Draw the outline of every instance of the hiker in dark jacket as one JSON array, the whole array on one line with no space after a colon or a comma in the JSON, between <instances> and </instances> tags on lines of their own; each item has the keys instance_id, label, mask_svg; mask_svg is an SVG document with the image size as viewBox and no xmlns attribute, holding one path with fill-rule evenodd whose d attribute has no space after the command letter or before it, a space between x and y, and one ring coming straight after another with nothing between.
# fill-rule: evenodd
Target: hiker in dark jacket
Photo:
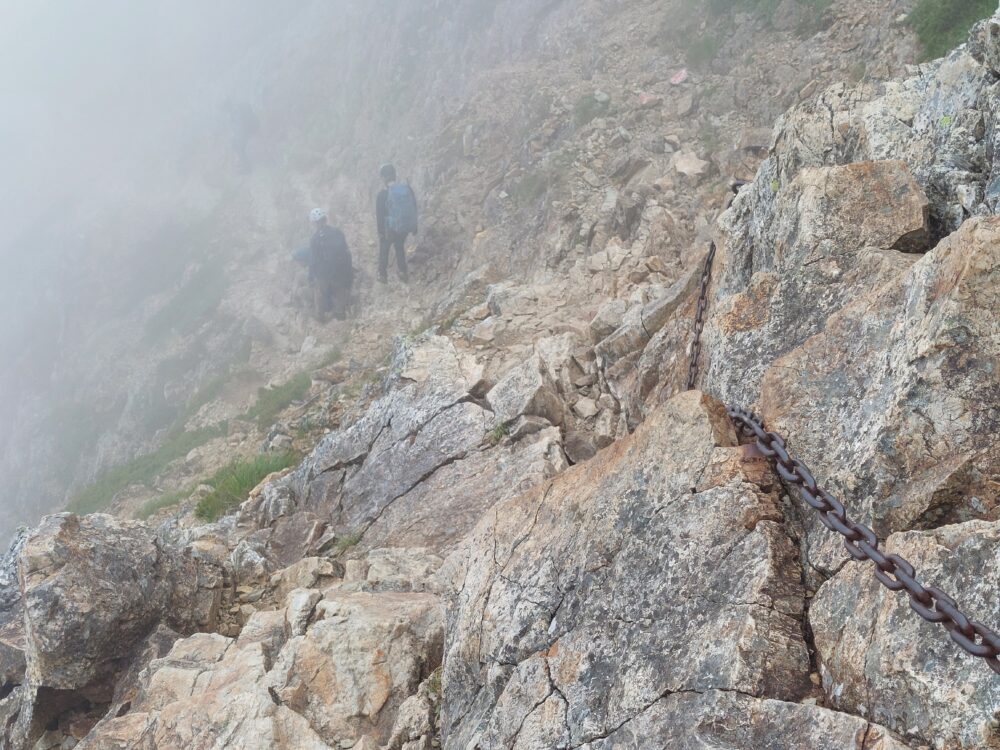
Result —
<instances>
[{"instance_id":1,"label":"hiker in dark jacket","mask_svg":"<svg viewBox=\"0 0 1000 750\"><path fill-rule=\"evenodd\" d=\"M408 184L398 182L395 166L386 163L380 170L380 175L385 185L378 195L376 202L376 214L379 242L379 253L378 276L380 282L386 283L390 248L394 248L398 274L405 284L408 280L408 274L405 250L405 242L409 234L416 234L418 227L417 206L415 194Z\"/></svg>"},{"instance_id":2,"label":"hiker in dark jacket","mask_svg":"<svg viewBox=\"0 0 1000 750\"><path fill-rule=\"evenodd\" d=\"M339 228L329 226L326 211L317 208L310 211L310 219L314 232L309 248L308 258L309 278L313 288L314 315L321 323L326 321L326 315L331 312L336 319L344 321L348 310L353 279L353 269L351 257L344 234Z\"/></svg>"}]
</instances>

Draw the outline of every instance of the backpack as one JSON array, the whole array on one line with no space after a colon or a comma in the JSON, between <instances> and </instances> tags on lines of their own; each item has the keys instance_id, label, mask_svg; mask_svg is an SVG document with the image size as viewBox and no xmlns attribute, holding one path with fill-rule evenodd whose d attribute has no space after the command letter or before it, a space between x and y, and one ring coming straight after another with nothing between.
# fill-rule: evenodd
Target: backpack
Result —
<instances>
[{"instance_id":1,"label":"backpack","mask_svg":"<svg viewBox=\"0 0 1000 750\"><path fill-rule=\"evenodd\" d=\"M350 286L353 280L353 273L352 260L345 237L342 231L334 227L327 227L316 236L313 246L311 270L314 276L329 278L342 282L344 286Z\"/></svg>"},{"instance_id":2,"label":"backpack","mask_svg":"<svg viewBox=\"0 0 1000 750\"><path fill-rule=\"evenodd\" d=\"M409 185L404 183L396 183L387 188L387 203L386 226L393 234L402 235L416 232L418 225L418 213L415 195Z\"/></svg>"}]
</instances>

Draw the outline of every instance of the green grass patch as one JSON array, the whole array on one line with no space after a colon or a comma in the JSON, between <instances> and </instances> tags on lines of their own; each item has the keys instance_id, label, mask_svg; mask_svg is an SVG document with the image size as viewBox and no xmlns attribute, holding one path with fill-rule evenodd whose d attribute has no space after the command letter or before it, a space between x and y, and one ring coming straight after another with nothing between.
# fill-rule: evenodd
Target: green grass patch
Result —
<instances>
[{"instance_id":1,"label":"green grass patch","mask_svg":"<svg viewBox=\"0 0 1000 750\"><path fill-rule=\"evenodd\" d=\"M146 335L149 340L154 341L160 340L172 332L184 335L190 334L217 309L225 294L227 284L221 263L217 262L208 262L195 272L167 304L150 318L146 324Z\"/></svg>"},{"instance_id":2,"label":"green grass patch","mask_svg":"<svg viewBox=\"0 0 1000 750\"><path fill-rule=\"evenodd\" d=\"M216 520L244 501L252 489L270 474L288 468L297 462L298 456L292 452L276 454L263 454L249 460L240 460L232 462L215 473L206 483L212 487L212 492L201 499L195 509L195 515L200 519L206 521Z\"/></svg>"},{"instance_id":3,"label":"green grass patch","mask_svg":"<svg viewBox=\"0 0 1000 750\"><path fill-rule=\"evenodd\" d=\"M363 531L355 530L338 537L335 543L334 550L337 554L342 554L359 543L363 537Z\"/></svg>"},{"instance_id":4,"label":"green grass patch","mask_svg":"<svg viewBox=\"0 0 1000 750\"><path fill-rule=\"evenodd\" d=\"M179 505L190 496L191 492L190 488L163 494L149 500L141 506L134 516L138 519L145 521L161 510Z\"/></svg>"},{"instance_id":5,"label":"green grass patch","mask_svg":"<svg viewBox=\"0 0 1000 750\"><path fill-rule=\"evenodd\" d=\"M504 422L496 426L488 433L487 438L490 445L495 446L499 444L503 439L510 435L510 422Z\"/></svg>"},{"instance_id":6,"label":"green grass patch","mask_svg":"<svg viewBox=\"0 0 1000 750\"><path fill-rule=\"evenodd\" d=\"M304 372L298 374L287 382L274 388L259 388L257 402L245 415L246 419L254 420L262 430L266 430L273 424L280 413L294 402L304 399L310 389L312 381L309 373Z\"/></svg>"},{"instance_id":7,"label":"green grass patch","mask_svg":"<svg viewBox=\"0 0 1000 750\"><path fill-rule=\"evenodd\" d=\"M588 94L580 97L576 102L574 106L573 115L574 121L577 127L583 127L598 117L602 116L607 113L610 107L610 100L601 101L593 94Z\"/></svg>"},{"instance_id":8,"label":"green grass patch","mask_svg":"<svg viewBox=\"0 0 1000 750\"><path fill-rule=\"evenodd\" d=\"M921 45L921 60L924 61L944 56L953 49L966 41L969 30L977 22L991 15L997 8L996 0L920 0L908 19L916 33Z\"/></svg>"},{"instance_id":9,"label":"green grass patch","mask_svg":"<svg viewBox=\"0 0 1000 750\"><path fill-rule=\"evenodd\" d=\"M120 466L112 468L105 472L93 483L85 488L71 500L68 506L69 511L81 514L92 513L106 508L118 492L134 484L148 484L167 468L170 463L184 456L193 449L227 433L229 425L222 424L188 432L176 431L170 434L161 446L151 453L139 456Z\"/></svg>"}]
</instances>

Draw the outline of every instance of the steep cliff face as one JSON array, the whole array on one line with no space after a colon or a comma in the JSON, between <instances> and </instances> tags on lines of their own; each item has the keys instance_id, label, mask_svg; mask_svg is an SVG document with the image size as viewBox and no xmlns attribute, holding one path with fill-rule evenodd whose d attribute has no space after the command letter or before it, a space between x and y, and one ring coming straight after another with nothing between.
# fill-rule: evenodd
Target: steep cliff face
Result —
<instances>
[{"instance_id":1,"label":"steep cliff face","mask_svg":"<svg viewBox=\"0 0 1000 750\"><path fill-rule=\"evenodd\" d=\"M427 26L411 22L414 5L354 9L351 23L398 22L460 72L428 78L427 87L455 108L420 102L411 111L435 135L401 145L393 156L435 165L414 180L429 202L408 299L362 282L364 309L345 346L354 355L400 322L419 318L418 332L394 338L379 383L293 467L263 481L233 515L202 525L185 504L153 527L106 516L56 515L22 537L0 565L0 726L10 747L147 748L202 747L422 750L429 748L815 748L871 750L999 747L1000 682L982 659L971 657L858 564L726 416L726 404L755 409L851 513L978 622L1000 627L997 487L1000 342L995 326L1000 248L997 208L1000 15L977 26L967 47L894 79L812 85L838 70L811 70L782 97L749 99L759 69L733 74L724 59L679 73L681 60L647 44L662 18L688 30L680 5L524 3L492 16L490 4L429 5ZM807 48L850 67L835 49L874 49L883 38L857 21L897 9L836 3L818 31L798 3L782 3L795 29L784 33L745 13L720 49L771 38L774 66ZM359 145L308 169L294 190L367 161L380 147L366 99L346 121ZM707 297L699 390L685 390L694 313L708 238L719 245ZM366 57L386 81L408 70L403 37L389 56ZM336 183L342 205L368 211L368 185L345 178ZM718 220L729 175L757 170ZM354 39L336 49L300 44L321 59L351 60ZM269 320L248 276L238 303ZM754 120L792 103L763 142ZM316 5L298 32L322 36ZM710 123L734 149L708 145ZM538 91L553 95L539 111L529 106ZM268 201L263 173L254 200Z\"/></svg>"}]
</instances>

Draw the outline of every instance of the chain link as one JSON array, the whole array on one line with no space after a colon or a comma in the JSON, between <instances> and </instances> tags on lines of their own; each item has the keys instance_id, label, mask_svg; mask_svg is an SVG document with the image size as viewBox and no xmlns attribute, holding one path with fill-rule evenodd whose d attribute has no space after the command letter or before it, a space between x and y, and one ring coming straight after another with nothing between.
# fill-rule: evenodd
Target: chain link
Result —
<instances>
[{"instance_id":1,"label":"chain link","mask_svg":"<svg viewBox=\"0 0 1000 750\"><path fill-rule=\"evenodd\" d=\"M694 333L690 350L690 362L686 390L692 390L695 386L699 369L700 340L704 322L704 315L707 305L707 295L711 277L712 266L717 246L712 241L703 268L695 316Z\"/></svg>"},{"instance_id":2,"label":"chain link","mask_svg":"<svg viewBox=\"0 0 1000 750\"><path fill-rule=\"evenodd\" d=\"M1000 635L979 621L970 619L959 609L956 601L937 587L924 585L918 580L914 567L900 555L880 552L878 537L872 529L851 519L842 503L819 486L807 466L789 454L785 441L780 435L765 430L763 424L753 413L738 407L728 406L728 415L744 437L755 439L758 450L773 461L777 473L787 484L795 486L802 500L817 512L820 520L826 528L843 536L846 550L853 560L874 562L874 577L890 591L906 591L911 609L928 622L942 624L954 642L971 655L982 658L995 673L1000 674ZM695 387L699 369L700 339L707 307L707 297L716 247L713 241L705 260L696 311L687 386L689 391ZM742 185L735 182L732 186L734 195Z\"/></svg>"}]
</instances>

